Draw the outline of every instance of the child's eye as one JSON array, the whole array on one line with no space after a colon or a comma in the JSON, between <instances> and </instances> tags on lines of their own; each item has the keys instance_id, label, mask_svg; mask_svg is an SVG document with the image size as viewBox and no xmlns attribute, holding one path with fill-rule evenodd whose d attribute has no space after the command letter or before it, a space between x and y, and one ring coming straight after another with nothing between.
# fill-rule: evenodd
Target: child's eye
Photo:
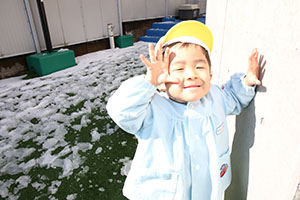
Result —
<instances>
[{"instance_id":1,"label":"child's eye","mask_svg":"<svg viewBox=\"0 0 300 200\"><path fill-rule=\"evenodd\" d=\"M205 69L205 67L201 66L197 66L196 69L199 70Z\"/></svg>"},{"instance_id":2,"label":"child's eye","mask_svg":"<svg viewBox=\"0 0 300 200\"><path fill-rule=\"evenodd\" d=\"M171 71L176 71L174 72L178 71L176 72L182 71L185 69L183 68L179 67L181 68L175 68Z\"/></svg>"}]
</instances>

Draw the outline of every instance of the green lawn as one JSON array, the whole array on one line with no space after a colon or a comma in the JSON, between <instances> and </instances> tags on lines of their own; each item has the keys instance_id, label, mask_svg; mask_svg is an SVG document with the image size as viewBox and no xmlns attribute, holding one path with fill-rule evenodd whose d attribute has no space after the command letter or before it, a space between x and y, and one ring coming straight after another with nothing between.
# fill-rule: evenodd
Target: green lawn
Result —
<instances>
[{"instance_id":1,"label":"green lawn","mask_svg":"<svg viewBox=\"0 0 300 200\"><path fill-rule=\"evenodd\" d=\"M139 53L147 53L147 44L140 43L128 48L102 51L77 59L78 65L69 69L43 77L26 77L5 85L0 80L0 199L69 199L98 199L111 200L126 199L122 194L122 189L125 179L124 168L132 159L136 150L137 141L134 136L126 133L113 122L107 114L105 107L108 98L119 86L121 82L135 75L145 73L145 68L139 58Z\"/></svg>"}]
</instances>

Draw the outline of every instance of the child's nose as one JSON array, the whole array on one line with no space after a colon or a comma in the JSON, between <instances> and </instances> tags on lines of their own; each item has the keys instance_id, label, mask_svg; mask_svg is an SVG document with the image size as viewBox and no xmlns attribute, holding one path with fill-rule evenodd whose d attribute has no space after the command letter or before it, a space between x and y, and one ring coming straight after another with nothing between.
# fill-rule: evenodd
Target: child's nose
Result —
<instances>
[{"instance_id":1,"label":"child's nose","mask_svg":"<svg viewBox=\"0 0 300 200\"><path fill-rule=\"evenodd\" d=\"M185 72L185 78L188 79L196 79L198 77L196 71L192 69L187 68Z\"/></svg>"}]
</instances>

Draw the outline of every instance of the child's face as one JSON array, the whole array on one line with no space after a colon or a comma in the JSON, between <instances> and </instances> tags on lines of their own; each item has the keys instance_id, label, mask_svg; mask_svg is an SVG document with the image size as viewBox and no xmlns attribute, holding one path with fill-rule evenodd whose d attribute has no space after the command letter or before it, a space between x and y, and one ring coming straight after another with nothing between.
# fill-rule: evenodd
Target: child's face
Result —
<instances>
[{"instance_id":1,"label":"child's face","mask_svg":"<svg viewBox=\"0 0 300 200\"><path fill-rule=\"evenodd\" d=\"M181 48L179 43L174 46L170 48L170 67L169 72L171 76L178 78L179 83L166 83L166 87L168 94L176 100L184 101L187 102L200 100L204 96L209 92L211 84L211 78L210 67L201 47L198 45L189 45Z\"/></svg>"}]
</instances>

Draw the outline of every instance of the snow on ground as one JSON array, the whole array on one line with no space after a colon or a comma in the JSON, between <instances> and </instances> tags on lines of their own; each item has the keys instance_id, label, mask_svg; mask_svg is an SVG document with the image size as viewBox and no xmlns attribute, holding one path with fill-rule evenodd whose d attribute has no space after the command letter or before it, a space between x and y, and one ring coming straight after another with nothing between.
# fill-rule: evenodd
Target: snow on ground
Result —
<instances>
[{"instance_id":1,"label":"snow on ground","mask_svg":"<svg viewBox=\"0 0 300 200\"><path fill-rule=\"evenodd\" d=\"M48 189L50 194L54 194L60 186L62 179L71 175L75 169L84 166L85 159L81 157L81 152L91 150L95 142L99 140L103 135L112 134L117 128L107 124L104 132L95 126L90 133L92 139L88 142L81 142L77 140L71 142L67 138L70 130L79 132L85 127L91 125L91 121L88 116L97 109L105 113L105 104L108 98L121 82L132 76L145 73L145 68L138 57L140 53L147 54L147 43L139 42L132 47L121 49L110 49L89 54L76 58L76 66L42 77L22 81L22 77L0 80L0 198L18 199L20 190L30 185L38 191L46 188L45 184L38 182L33 182L28 174L32 169L39 168L54 169L58 168L62 169L58 179L52 182ZM129 158L125 157L118 162L124 163L124 169L128 168ZM75 199L78 194L69 194L66 199ZM98 147L95 154L102 154L102 147ZM100 120L104 117L99 114L95 119ZM7 175L18 178L3 178ZM98 191L105 191L101 186ZM126 146L126 141L121 144ZM127 174L123 170L121 174ZM14 191L10 188L14 185Z\"/></svg>"}]
</instances>

